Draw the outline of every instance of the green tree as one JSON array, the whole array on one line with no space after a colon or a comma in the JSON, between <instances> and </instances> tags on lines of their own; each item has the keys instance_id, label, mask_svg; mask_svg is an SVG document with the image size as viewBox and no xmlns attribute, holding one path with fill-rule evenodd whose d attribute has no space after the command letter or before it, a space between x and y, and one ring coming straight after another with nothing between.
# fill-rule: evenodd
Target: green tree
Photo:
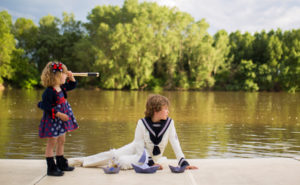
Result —
<instances>
[{"instance_id":1,"label":"green tree","mask_svg":"<svg viewBox=\"0 0 300 185\"><path fill-rule=\"evenodd\" d=\"M18 18L15 22L14 24L13 31L15 38L17 41L17 47L20 48L24 49L25 53L25 54L31 61L33 60L32 57L34 54L36 50L37 38L39 29L34 23L32 20L24 18Z\"/></svg>"},{"instance_id":2,"label":"green tree","mask_svg":"<svg viewBox=\"0 0 300 185\"><path fill-rule=\"evenodd\" d=\"M232 32L229 36L230 50L227 63L230 64L230 72L226 71L220 77L224 77L228 80L226 80L226 85L222 85L225 86L226 90L238 90L245 89L245 88L244 84L246 80L245 76L244 78L239 77L242 75L241 72L245 68L245 64L250 62L251 60L251 63L248 71L253 71L253 63L252 58L254 54L255 49L253 49L253 44L254 38L251 34L247 32L243 34L240 33L240 31ZM246 63L242 65L242 61L248 61L243 63Z\"/></svg>"},{"instance_id":3,"label":"green tree","mask_svg":"<svg viewBox=\"0 0 300 185\"><path fill-rule=\"evenodd\" d=\"M300 30L298 29L299 30L286 31L283 35L283 61L279 72L280 74L280 82L282 85L283 89L290 91L288 92L292 92L299 91L300 89Z\"/></svg>"},{"instance_id":4,"label":"green tree","mask_svg":"<svg viewBox=\"0 0 300 185\"><path fill-rule=\"evenodd\" d=\"M25 88L32 88L38 84L39 79L39 75L34 61L32 56L33 56L36 50L35 46L36 46L37 41L38 27L34 24L32 20L23 18L18 18L14 24L13 30L15 38L17 41L17 47L18 49L14 51L13 55L13 59L11 65L13 69L14 73L12 79L11 79L14 86Z\"/></svg>"},{"instance_id":5,"label":"green tree","mask_svg":"<svg viewBox=\"0 0 300 185\"><path fill-rule=\"evenodd\" d=\"M251 34L247 32L243 34L240 33L240 31L235 31L237 32L234 32L229 35L230 43L230 51L229 58L232 58L233 61L232 62L233 68L237 66L243 59L245 60L249 60L253 59L254 53L257 49L253 47L254 38Z\"/></svg>"},{"instance_id":6,"label":"green tree","mask_svg":"<svg viewBox=\"0 0 300 185\"><path fill-rule=\"evenodd\" d=\"M218 69L227 68L226 60L227 62L228 60L228 56L230 49L229 42L229 38L227 32L224 30L219 30L214 36L214 41L213 45L215 50L214 53L214 58L212 68L212 76L216 75L218 70Z\"/></svg>"},{"instance_id":7,"label":"green tree","mask_svg":"<svg viewBox=\"0 0 300 185\"><path fill-rule=\"evenodd\" d=\"M212 75L211 76L214 66L214 52L213 43L214 41L212 37L208 34L207 30L209 26L207 22L203 18L203 20L197 22L188 27L187 34L185 41L185 49L184 53L186 58L186 64L188 67L188 73L190 84L190 88L195 89L211 88L214 84L214 79Z\"/></svg>"},{"instance_id":8,"label":"green tree","mask_svg":"<svg viewBox=\"0 0 300 185\"><path fill-rule=\"evenodd\" d=\"M255 39L253 44L253 48L255 48L255 54L253 57L254 63L258 64L258 77L257 75L258 84L261 90L269 90L280 89L279 80L279 76L280 66L282 58L283 52L282 47L282 43L280 40L281 34L281 30L277 30L275 33L272 29L267 35L265 32L255 34Z\"/></svg>"},{"instance_id":9,"label":"green tree","mask_svg":"<svg viewBox=\"0 0 300 185\"><path fill-rule=\"evenodd\" d=\"M224 30L219 30L214 36L214 44L213 42L214 49L214 53L213 68L211 74L214 78L216 82L214 86L215 89L224 89L226 82L229 78L232 59L229 58L230 47L229 42L229 37L226 31Z\"/></svg>"},{"instance_id":10,"label":"green tree","mask_svg":"<svg viewBox=\"0 0 300 185\"><path fill-rule=\"evenodd\" d=\"M250 60L242 60L237 70L237 72L236 76L239 80L240 86L242 90L249 91L258 91L259 89L259 88L256 82L256 64L255 64Z\"/></svg>"},{"instance_id":11,"label":"green tree","mask_svg":"<svg viewBox=\"0 0 300 185\"><path fill-rule=\"evenodd\" d=\"M184 57L184 45L186 37L187 29L194 21L192 17L188 14L180 12L176 9L168 9L167 7L163 7L157 8L153 7L156 11L154 16L152 16L151 21L153 25L153 31L156 33L154 42L155 44L155 49L154 54L160 57L155 61L154 66L154 70L153 77L162 79L164 88L168 89L172 89L176 87L183 88L187 87L187 80L183 80L188 76L183 70L185 64Z\"/></svg>"},{"instance_id":12,"label":"green tree","mask_svg":"<svg viewBox=\"0 0 300 185\"><path fill-rule=\"evenodd\" d=\"M3 82L3 78L10 79L12 76L12 68L11 66L12 54L15 49L15 42L14 37L12 33L12 23L11 16L6 12L8 11L1 11L0 14L0 86Z\"/></svg>"},{"instance_id":13,"label":"green tree","mask_svg":"<svg viewBox=\"0 0 300 185\"><path fill-rule=\"evenodd\" d=\"M137 0L125 0L123 6L95 6L88 15L86 24L76 20L74 14L63 13L63 19L61 20L51 15L41 17L38 27L31 20L19 17L13 25L10 15L5 11L0 12L0 85L4 80L14 86L25 88L32 88L38 83L39 75L48 61L59 60L66 64L71 71L99 71L101 75L100 81L95 78L83 78L79 79L82 85L96 85L105 89L193 89L242 90L249 91L266 90L270 91L279 90L286 90L292 92L299 91L300 85L300 29L282 32L280 28L276 30L257 32L253 35L247 32L243 33L239 31L228 34L225 30L220 30L212 36L207 31L209 24L204 20L196 21L188 14L180 11L176 8L172 8L145 1L141 3Z\"/></svg>"},{"instance_id":14,"label":"green tree","mask_svg":"<svg viewBox=\"0 0 300 185\"><path fill-rule=\"evenodd\" d=\"M61 35L59 38L59 44L61 55L59 57L62 62L67 65L67 67L73 70L74 71L82 71L83 69L81 68L86 61L87 60L78 61L75 52L76 54L76 46L75 46L84 36L84 32L81 21L76 21L73 13L67 14L69 13L63 12L63 18L61 26L59 32ZM83 50L84 51L88 49L87 45L86 48L82 48Z\"/></svg>"},{"instance_id":15,"label":"green tree","mask_svg":"<svg viewBox=\"0 0 300 185\"><path fill-rule=\"evenodd\" d=\"M39 22L39 28L36 45L35 46L36 51L33 56L33 60L35 61L39 71L42 71L47 62L54 60L61 60L62 56L63 56L60 45L61 37L60 33L59 26L61 22L59 19L51 15L47 15L47 16L42 17Z\"/></svg>"},{"instance_id":16,"label":"green tree","mask_svg":"<svg viewBox=\"0 0 300 185\"><path fill-rule=\"evenodd\" d=\"M13 85L17 87L28 89L30 89L37 85L38 85L39 79L39 74L36 67L30 62L28 57L25 55L25 51L22 49L16 49L13 53L12 61L11 62L11 66L13 69L13 75L11 79Z\"/></svg>"},{"instance_id":17,"label":"green tree","mask_svg":"<svg viewBox=\"0 0 300 185\"><path fill-rule=\"evenodd\" d=\"M177 11L177 10L159 6L155 3L149 3L145 2L140 4L135 0L129 0L124 2L123 8L119 9L111 6L107 7L96 7L88 17L89 22L87 28L93 47L96 53L95 60L95 67L103 73L101 86L105 88L120 89L141 89L147 86L151 86L156 79L162 79L162 84L167 88L172 88L176 85L173 80L180 55L180 49L182 50L181 32L184 31L185 26L190 23L191 17Z\"/></svg>"}]
</instances>

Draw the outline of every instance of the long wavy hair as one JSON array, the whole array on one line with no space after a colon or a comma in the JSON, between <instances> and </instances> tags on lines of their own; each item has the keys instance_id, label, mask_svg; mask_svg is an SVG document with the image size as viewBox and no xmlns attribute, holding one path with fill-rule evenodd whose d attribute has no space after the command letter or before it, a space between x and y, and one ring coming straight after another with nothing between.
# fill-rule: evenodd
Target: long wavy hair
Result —
<instances>
[{"instance_id":1,"label":"long wavy hair","mask_svg":"<svg viewBox=\"0 0 300 185\"><path fill-rule=\"evenodd\" d=\"M58 71L54 73L52 67L52 61L51 61L47 63L42 72L41 77L41 82L44 87L49 87L56 86L54 85L60 84L60 80L62 73L66 73L68 70L67 68L63 63L62 66L63 71L62 72ZM53 62L57 64L59 63L57 62Z\"/></svg>"},{"instance_id":2,"label":"long wavy hair","mask_svg":"<svg viewBox=\"0 0 300 185\"><path fill-rule=\"evenodd\" d=\"M154 112L160 112L163 106L168 106L168 108L170 104L168 99L165 97L161 95L155 94L151 95L149 95L147 101L146 106L145 117L152 117L154 114Z\"/></svg>"}]
</instances>

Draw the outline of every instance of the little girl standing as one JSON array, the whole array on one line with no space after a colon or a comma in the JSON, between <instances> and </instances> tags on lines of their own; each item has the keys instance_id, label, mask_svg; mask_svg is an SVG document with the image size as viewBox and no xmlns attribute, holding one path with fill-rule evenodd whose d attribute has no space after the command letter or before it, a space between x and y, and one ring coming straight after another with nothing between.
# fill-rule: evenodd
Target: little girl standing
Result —
<instances>
[{"instance_id":1,"label":"little girl standing","mask_svg":"<svg viewBox=\"0 0 300 185\"><path fill-rule=\"evenodd\" d=\"M74 116L71 108L67 100L67 94L66 92L75 88L77 83L73 76L71 71L68 71L66 66L60 62L48 62L48 63L43 70L41 77L42 85L46 88L42 96L42 101L38 102L38 107L44 110L43 116L39 128L39 134L40 138L47 138L47 145L45 153L47 164L47 175L52 176L61 176L65 173L62 171L70 171L74 170L74 167L70 167L66 158L64 158L64 149L65 137L66 133L74 130L78 128L78 125ZM54 158L54 153L53 151L56 144L56 164ZM67 77L68 81L66 82Z\"/></svg>"}]
</instances>

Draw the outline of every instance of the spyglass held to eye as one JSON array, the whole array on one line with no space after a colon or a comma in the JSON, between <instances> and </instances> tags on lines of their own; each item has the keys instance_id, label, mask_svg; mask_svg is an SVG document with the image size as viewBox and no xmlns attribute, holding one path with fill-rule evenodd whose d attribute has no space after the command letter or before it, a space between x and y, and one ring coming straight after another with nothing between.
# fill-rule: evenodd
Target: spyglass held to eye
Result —
<instances>
[{"instance_id":1,"label":"spyglass held to eye","mask_svg":"<svg viewBox=\"0 0 300 185\"><path fill-rule=\"evenodd\" d=\"M99 77L99 72L73 72L73 74L72 72L73 76L84 77ZM59 71L59 72L63 72L62 64L63 65L61 62L55 63L54 61L51 66L52 68L53 73L55 73Z\"/></svg>"}]
</instances>

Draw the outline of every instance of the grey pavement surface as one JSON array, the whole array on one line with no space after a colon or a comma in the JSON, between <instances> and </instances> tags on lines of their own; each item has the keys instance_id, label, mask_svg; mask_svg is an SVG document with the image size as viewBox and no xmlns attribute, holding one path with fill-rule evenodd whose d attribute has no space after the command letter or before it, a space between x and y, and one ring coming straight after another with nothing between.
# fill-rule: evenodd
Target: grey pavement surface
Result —
<instances>
[{"instance_id":1,"label":"grey pavement surface","mask_svg":"<svg viewBox=\"0 0 300 185\"><path fill-rule=\"evenodd\" d=\"M4 185L89 185L123 184L124 185L188 185L300 185L300 161L295 159L287 158L252 158L248 159L189 159L188 161L193 165L198 167L198 170L187 170L183 173L179 174L173 174L165 163L164 169L152 174L137 174L132 170L122 171L118 174L105 174L101 168L86 168L78 167L72 172L65 172L65 175L61 177L51 177L46 175L46 163L44 160L0 159L0 184ZM176 160L168 160L169 164L176 166Z\"/></svg>"}]
</instances>

